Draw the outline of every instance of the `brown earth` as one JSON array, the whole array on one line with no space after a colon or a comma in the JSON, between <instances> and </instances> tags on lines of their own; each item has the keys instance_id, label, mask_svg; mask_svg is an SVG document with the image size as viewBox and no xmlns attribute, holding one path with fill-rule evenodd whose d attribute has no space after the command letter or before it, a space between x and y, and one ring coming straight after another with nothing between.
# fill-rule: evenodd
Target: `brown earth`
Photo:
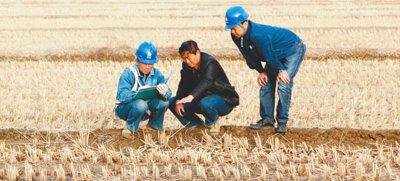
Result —
<instances>
[{"instance_id":1,"label":"brown earth","mask_svg":"<svg viewBox=\"0 0 400 181\"><path fill-rule=\"evenodd\" d=\"M0 61L14 60L23 61L36 61L44 59L50 61L110 61L122 62L131 61L135 58L134 54L135 50L129 47L122 47L118 48L102 48L90 50L74 50L62 52L55 52L42 55L35 54L31 55L22 53L17 55L9 54L0 54ZM331 59L362 60L375 60L396 59L400 59L400 51L398 50L385 52L378 49L355 49L347 50L343 49L339 50L327 50L313 49L309 48L305 56L305 59L320 61ZM217 59L245 60L237 49L203 49L202 51L209 53ZM158 51L158 56L160 60L168 60L179 59L180 57L179 53L173 48L160 49Z\"/></svg>"},{"instance_id":2,"label":"brown earth","mask_svg":"<svg viewBox=\"0 0 400 181\"><path fill-rule=\"evenodd\" d=\"M333 146L343 146L355 148L376 148L377 143L378 145L397 146L400 141L400 130L366 130L342 128L321 129L317 128L291 128L284 134L275 133L273 129L269 128L261 130L252 130L247 127L237 126L222 126L220 134L212 137L218 139L222 138L225 134L229 134L236 138L247 138L250 146L256 146L255 139L259 134L260 139L264 142L270 138L278 138L280 142L292 146L306 145L311 147L324 146L332 147ZM88 135L75 131L55 132L31 130L13 129L4 129L0 131L0 141L5 143L6 146L23 146L29 144L35 144L39 147L50 147L58 149L80 141L83 135ZM139 130L134 139L126 139L122 137L120 129L112 129L94 130L89 133L89 138L88 145L94 147L99 145L103 145L109 148L120 149L129 147L138 148L144 145L145 135L151 135L153 141L159 145L159 134L164 133L161 131L156 131L148 128ZM173 130L165 131L165 135L169 136L168 147L175 148L182 146L191 146L189 145L182 145L182 141L177 141L182 139L184 144L192 144L193 141L200 142L205 142L205 134L208 130L204 128L192 129L194 128L185 128L178 130Z\"/></svg>"}]
</instances>

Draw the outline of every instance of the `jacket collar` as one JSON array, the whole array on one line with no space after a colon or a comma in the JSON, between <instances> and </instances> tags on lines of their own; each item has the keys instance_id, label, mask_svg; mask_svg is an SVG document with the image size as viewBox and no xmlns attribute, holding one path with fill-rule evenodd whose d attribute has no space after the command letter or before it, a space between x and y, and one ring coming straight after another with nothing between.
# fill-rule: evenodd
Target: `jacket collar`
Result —
<instances>
[{"instance_id":1,"label":"jacket collar","mask_svg":"<svg viewBox=\"0 0 400 181\"><path fill-rule=\"evenodd\" d=\"M202 52L201 51L200 62L198 70L201 70L202 67L207 67L207 65L210 61L209 62L210 56L210 55L206 53ZM212 56L211 58L213 58Z\"/></svg>"},{"instance_id":2,"label":"jacket collar","mask_svg":"<svg viewBox=\"0 0 400 181\"><path fill-rule=\"evenodd\" d=\"M250 32L252 29L252 23L249 19L248 21L248 26L246 31L244 35L243 36L244 40L246 40L246 41L252 38L250 36Z\"/></svg>"},{"instance_id":3,"label":"jacket collar","mask_svg":"<svg viewBox=\"0 0 400 181\"><path fill-rule=\"evenodd\" d=\"M142 78L143 78L142 74L141 74L137 64L136 62L133 66L137 71L138 72L138 76ZM153 67L149 74L149 77L154 75L154 67Z\"/></svg>"}]
</instances>

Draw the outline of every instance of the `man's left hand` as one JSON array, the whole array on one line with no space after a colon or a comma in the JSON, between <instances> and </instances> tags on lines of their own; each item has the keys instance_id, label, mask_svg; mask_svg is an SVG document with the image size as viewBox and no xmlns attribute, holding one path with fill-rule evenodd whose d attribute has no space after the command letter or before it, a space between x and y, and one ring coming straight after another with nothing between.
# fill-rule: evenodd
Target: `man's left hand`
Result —
<instances>
[{"instance_id":1,"label":"man's left hand","mask_svg":"<svg viewBox=\"0 0 400 181\"><path fill-rule=\"evenodd\" d=\"M177 101L177 104L182 104L192 102L194 98L192 95L188 95L188 96L181 99L182 100Z\"/></svg>"},{"instance_id":2,"label":"man's left hand","mask_svg":"<svg viewBox=\"0 0 400 181\"><path fill-rule=\"evenodd\" d=\"M290 83L290 78L286 70L284 70L280 72L279 73L277 77L277 80L278 82L281 81L285 83L286 84Z\"/></svg>"}]
</instances>

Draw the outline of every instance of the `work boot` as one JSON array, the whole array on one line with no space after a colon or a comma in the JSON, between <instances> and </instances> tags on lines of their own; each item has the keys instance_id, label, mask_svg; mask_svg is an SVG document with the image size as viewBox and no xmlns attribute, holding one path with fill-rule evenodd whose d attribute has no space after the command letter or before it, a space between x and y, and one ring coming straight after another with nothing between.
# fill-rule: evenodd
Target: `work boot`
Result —
<instances>
[{"instance_id":1,"label":"work boot","mask_svg":"<svg viewBox=\"0 0 400 181\"><path fill-rule=\"evenodd\" d=\"M264 122L264 119L259 120L257 123L253 124L250 124L249 128L257 130L259 129L266 128L274 128L274 124L270 123L268 123Z\"/></svg>"},{"instance_id":2,"label":"work boot","mask_svg":"<svg viewBox=\"0 0 400 181\"><path fill-rule=\"evenodd\" d=\"M214 135L218 135L220 131L220 124L218 120L211 129L210 127L210 134L214 136Z\"/></svg>"},{"instance_id":3,"label":"work boot","mask_svg":"<svg viewBox=\"0 0 400 181\"><path fill-rule=\"evenodd\" d=\"M287 130L287 125L284 123L278 123L277 128L275 130L276 133L285 133Z\"/></svg>"},{"instance_id":4,"label":"work boot","mask_svg":"<svg viewBox=\"0 0 400 181\"><path fill-rule=\"evenodd\" d=\"M133 137L132 132L126 127L122 130L121 134L124 138L128 139L132 139Z\"/></svg>"}]
</instances>

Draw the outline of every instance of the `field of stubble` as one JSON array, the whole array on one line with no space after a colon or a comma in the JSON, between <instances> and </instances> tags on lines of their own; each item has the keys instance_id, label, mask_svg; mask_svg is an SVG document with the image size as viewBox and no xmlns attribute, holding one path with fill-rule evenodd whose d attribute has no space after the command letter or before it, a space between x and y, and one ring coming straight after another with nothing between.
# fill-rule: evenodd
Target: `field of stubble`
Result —
<instances>
[{"instance_id":1,"label":"field of stubble","mask_svg":"<svg viewBox=\"0 0 400 181\"><path fill-rule=\"evenodd\" d=\"M240 1L125 1L121 0L105 1L1 1L0 13L0 85L0 180L159 180L241 180L245 179L270 180L381 180L400 179L400 77L399 73L400 67L400 3L393 1L307 1L252 1L244 3ZM210 136L206 129L184 129L168 110L163 124L172 130L159 132L146 129L144 121L140 128L138 136L131 140L123 139L119 134L125 122L112 119L112 113L119 77L123 69L132 65L136 47L143 41L152 41L158 47L159 61L155 66L166 75L174 69L180 69L181 61L177 52L179 45L188 38L197 41L202 51L209 53L218 59L241 97L239 106L230 114L220 119L222 126L220 135ZM308 47L306 57L295 80L288 132L284 134L275 134L272 129L256 131L248 129L248 125L259 120L258 86L256 82L257 72L249 69L230 38L229 31L223 29L225 11L232 5L241 5L250 13L250 19L256 22L288 28L298 34ZM180 75L175 72L170 81L169 86L175 95Z\"/></svg>"}]
</instances>

